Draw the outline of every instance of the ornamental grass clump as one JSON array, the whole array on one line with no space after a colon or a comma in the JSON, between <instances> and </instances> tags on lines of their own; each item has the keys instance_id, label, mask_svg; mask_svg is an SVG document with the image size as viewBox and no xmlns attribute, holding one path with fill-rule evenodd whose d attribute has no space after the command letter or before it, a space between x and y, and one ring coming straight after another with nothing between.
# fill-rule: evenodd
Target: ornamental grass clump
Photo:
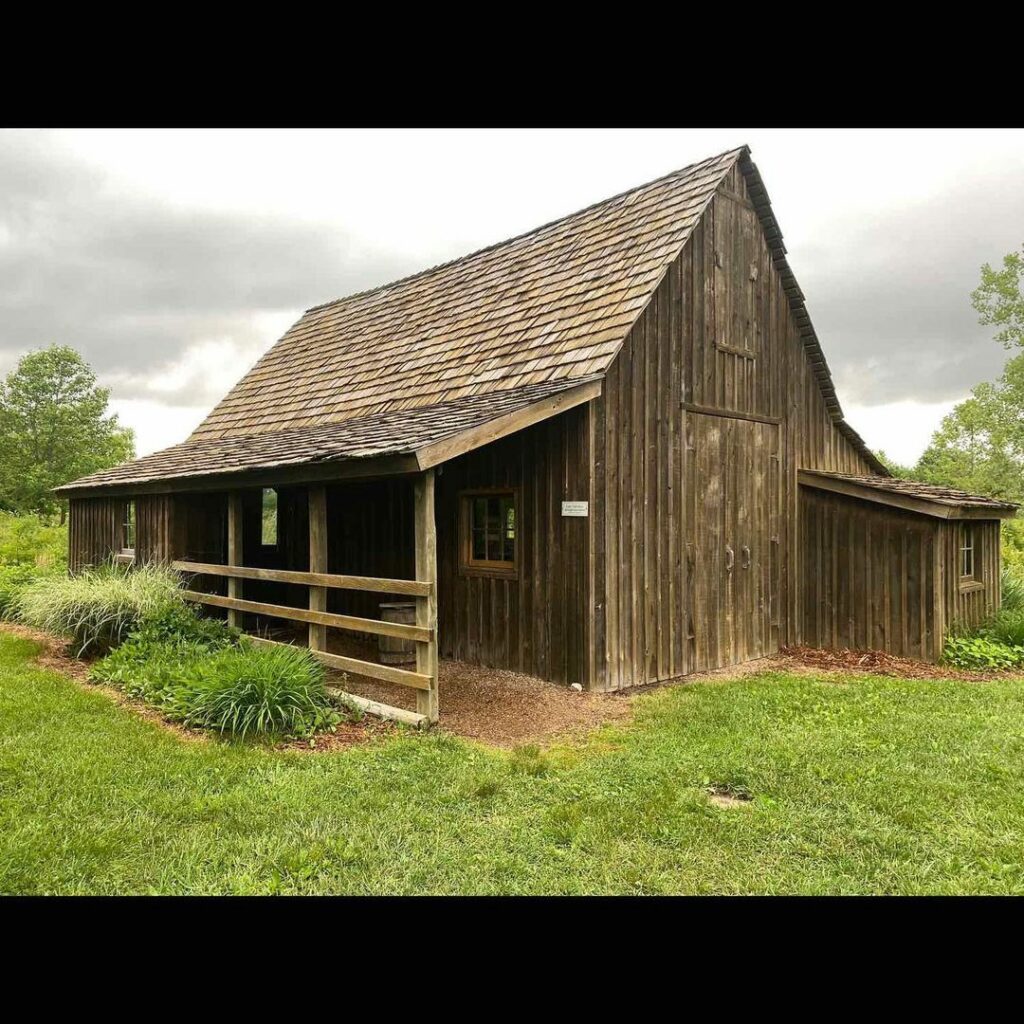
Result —
<instances>
[{"instance_id":1,"label":"ornamental grass clump","mask_svg":"<svg viewBox=\"0 0 1024 1024\"><path fill-rule=\"evenodd\" d=\"M132 569L112 565L86 571L74 576L54 575L40 577L18 590L13 599L8 614L25 624L69 638L77 656L105 654L119 645L146 620L160 615L182 603L179 575L168 568L147 565Z\"/></svg>"},{"instance_id":2,"label":"ornamental grass clump","mask_svg":"<svg viewBox=\"0 0 1024 1024\"><path fill-rule=\"evenodd\" d=\"M190 662L185 668L180 682L168 692L166 705L170 713L187 725L211 729L241 737L274 738L287 735L306 736L334 726L341 717L330 701L324 685L324 670L307 649L289 646L258 647L245 643Z\"/></svg>"},{"instance_id":3,"label":"ornamental grass clump","mask_svg":"<svg viewBox=\"0 0 1024 1024\"><path fill-rule=\"evenodd\" d=\"M1011 612L1024 614L1024 571L1015 566L1004 566L1001 573L1001 607L1004 612Z\"/></svg>"},{"instance_id":4,"label":"ornamental grass clump","mask_svg":"<svg viewBox=\"0 0 1024 1024\"><path fill-rule=\"evenodd\" d=\"M0 619L9 618L17 598L21 591L40 575L34 566L19 564L14 565L0 565Z\"/></svg>"}]
</instances>

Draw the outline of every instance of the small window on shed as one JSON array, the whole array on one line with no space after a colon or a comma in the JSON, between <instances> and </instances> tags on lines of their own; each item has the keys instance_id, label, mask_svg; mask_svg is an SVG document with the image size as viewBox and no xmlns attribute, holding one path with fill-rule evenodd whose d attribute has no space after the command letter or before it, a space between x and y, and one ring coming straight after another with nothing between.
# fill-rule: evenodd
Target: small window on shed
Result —
<instances>
[{"instance_id":1,"label":"small window on shed","mask_svg":"<svg viewBox=\"0 0 1024 1024\"><path fill-rule=\"evenodd\" d=\"M136 534L136 511L135 500L125 502L121 530L121 555L134 557Z\"/></svg>"},{"instance_id":2,"label":"small window on shed","mask_svg":"<svg viewBox=\"0 0 1024 1024\"><path fill-rule=\"evenodd\" d=\"M462 494L460 509L461 570L481 575L514 576L517 569L517 516L515 494L511 491L490 491Z\"/></svg>"},{"instance_id":3,"label":"small window on shed","mask_svg":"<svg viewBox=\"0 0 1024 1024\"><path fill-rule=\"evenodd\" d=\"M266 546L276 546L278 542L278 494L274 488L264 488L262 492L262 512L261 545Z\"/></svg>"},{"instance_id":4,"label":"small window on shed","mask_svg":"<svg viewBox=\"0 0 1024 1024\"><path fill-rule=\"evenodd\" d=\"M960 527L960 576L963 581L977 581L974 536L973 529L969 525L965 524Z\"/></svg>"}]
</instances>

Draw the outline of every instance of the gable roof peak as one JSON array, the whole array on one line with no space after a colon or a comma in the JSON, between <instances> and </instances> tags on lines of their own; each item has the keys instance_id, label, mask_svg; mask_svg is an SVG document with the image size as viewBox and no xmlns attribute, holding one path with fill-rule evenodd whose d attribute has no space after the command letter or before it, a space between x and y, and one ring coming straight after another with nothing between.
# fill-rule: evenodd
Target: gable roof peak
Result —
<instances>
[{"instance_id":1,"label":"gable roof peak","mask_svg":"<svg viewBox=\"0 0 1024 1024\"><path fill-rule=\"evenodd\" d=\"M751 151L749 145L743 144L666 173L609 197L597 201L539 226L399 278L308 307L303 312L312 313L409 283L475 258L558 226L574 218L622 200L630 195L680 176L688 174L705 165L711 165L731 157L738 159L749 156Z\"/></svg>"},{"instance_id":2,"label":"gable roof peak","mask_svg":"<svg viewBox=\"0 0 1024 1024\"><path fill-rule=\"evenodd\" d=\"M234 387L192 434L192 438L224 437L336 423L397 409L424 407L486 392L503 392L545 382L580 379L605 371L673 259L678 255L721 184L747 150L743 147L700 161L513 238L411 276L309 309Z\"/></svg>"}]
</instances>

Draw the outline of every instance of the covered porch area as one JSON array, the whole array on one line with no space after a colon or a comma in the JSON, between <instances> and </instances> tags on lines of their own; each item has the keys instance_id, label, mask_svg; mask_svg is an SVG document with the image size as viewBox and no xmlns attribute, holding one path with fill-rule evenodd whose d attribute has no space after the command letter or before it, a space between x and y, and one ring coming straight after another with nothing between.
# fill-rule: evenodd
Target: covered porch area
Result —
<instances>
[{"instance_id":1,"label":"covered porch area","mask_svg":"<svg viewBox=\"0 0 1024 1024\"><path fill-rule=\"evenodd\" d=\"M417 473L373 480L254 487L217 493L175 495L177 534L171 566L187 576L186 598L213 613L224 613L230 623L263 644L297 643L308 647L327 668L409 691L414 700L391 703L347 691L344 696L363 710L412 725L430 724L438 720L438 582L434 468ZM389 616L387 606L402 605Z\"/></svg>"}]
</instances>

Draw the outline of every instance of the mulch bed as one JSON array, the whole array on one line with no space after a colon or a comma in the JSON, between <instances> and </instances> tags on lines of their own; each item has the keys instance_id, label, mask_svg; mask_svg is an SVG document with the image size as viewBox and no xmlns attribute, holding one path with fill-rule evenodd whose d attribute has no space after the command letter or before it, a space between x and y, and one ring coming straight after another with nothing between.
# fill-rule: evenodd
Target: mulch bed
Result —
<instances>
[{"instance_id":1,"label":"mulch bed","mask_svg":"<svg viewBox=\"0 0 1024 1024\"><path fill-rule=\"evenodd\" d=\"M967 670L931 663L926 663L877 651L861 651L846 649L830 650L794 645L781 648L779 655L769 660L772 668L779 667L787 670L799 667L829 672L884 675L898 678L925 679L945 678L966 681L984 681L1021 675L1020 670Z\"/></svg>"}]
</instances>

